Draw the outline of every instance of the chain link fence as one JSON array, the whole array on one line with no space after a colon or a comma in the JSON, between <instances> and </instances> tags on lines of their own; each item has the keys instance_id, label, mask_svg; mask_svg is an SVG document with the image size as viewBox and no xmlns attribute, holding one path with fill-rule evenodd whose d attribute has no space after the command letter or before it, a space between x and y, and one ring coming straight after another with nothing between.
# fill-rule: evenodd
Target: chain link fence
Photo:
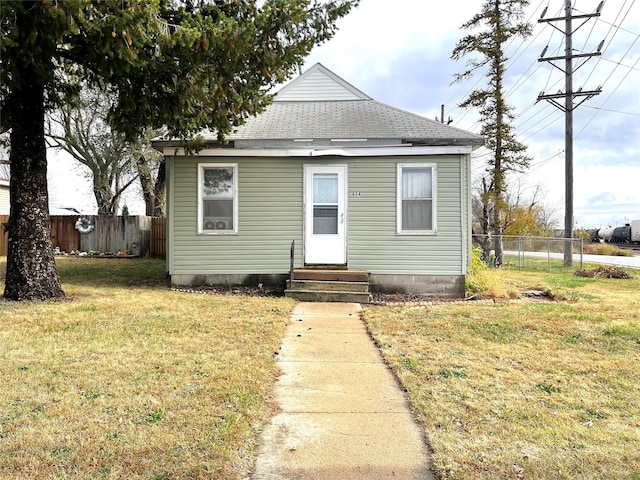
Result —
<instances>
[{"instance_id":1,"label":"chain link fence","mask_svg":"<svg viewBox=\"0 0 640 480\"><path fill-rule=\"evenodd\" d=\"M569 268L564 265L564 254L566 242L570 242L573 262L572 268L583 268L583 238L573 238L569 239L549 237L517 236L501 236L502 240L503 261L502 265L520 268L552 270ZM472 235L473 248L479 248L482 253L482 259L488 266L495 266L495 246L496 236L490 235Z\"/></svg>"}]
</instances>

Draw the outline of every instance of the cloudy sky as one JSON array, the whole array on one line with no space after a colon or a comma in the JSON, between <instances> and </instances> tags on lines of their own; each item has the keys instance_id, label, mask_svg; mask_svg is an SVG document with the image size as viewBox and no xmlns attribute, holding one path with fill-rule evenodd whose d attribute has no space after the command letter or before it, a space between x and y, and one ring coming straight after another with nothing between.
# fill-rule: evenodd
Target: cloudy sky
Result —
<instances>
[{"instance_id":1,"label":"cloudy sky","mask_svg":"<svg viewBox=\"0 0 640 480\"><path fill-rule=\"evenodd\" d=\"M449 58L456 43L467 32L459 27L480 10L483 0L454 0L447 2L411 0L361 0L361 5L338 23L339 31L333 39L312 51L303 69L319 62L378 101L431 118L440 117L440 105L445 104L445 117L454 119L452 125L475 132L480 130L477 111L460 109L457 105L473 89L483 85L484 79L481 74L461 84L450 85L454 74L465 69L464 61L455 62ZM574 74L574 90L590 91L602 87L602 92L574 110L574 215L576 224L581 227L620 224L640 217L640 3L633 0L606 0L600 17L589 20L574 33L573 42L575 53L592 53L603 39L602 56L590 58ZM518 40L509 44L506 83L507 100L514 109L516 130L520 141L528 145L532 163L529 172L511 183L522 182L523 190L539 184L545 188L545 202L557 211L558 225L564 225L564 112L545 101L536 102L540 92L555 93L564 89L564 74L546 62L537 61L543 49L548 44L546 56L564 55L563 34L548 23L538 23L542 10L548 6L545 18L563 16L564 0L531 0L525 19L534 25L533 36L526 41ZM65 182L51 181L51 205L64 206L85 202L84 213L90 213L91 207L86 202L87 186L81 180L70 185L68 176ZM573 0L574 14L594 13L600 0ZM476 173L481 173L484 166L481 157L474 161ZM68 169L65 159L56 159L58 166ZM141 213L132 201L132 213ZM556 22L562 31L565 22Z\"/></svg>"},{"instance_id":2,"label":"cloudy sky","mask_svg":"<svg viewBox=\"0 0 640 480\"><path fill-rule=\"evenodd\" d=\"M454 126L480 133L477 111L458 109L457 104L475 88L482 87L484 80L481 74L461 84L451 85L454 73L464 71L464 60L457 62L449 59L456 42L468 32L459 27L480 10L482 0L455 0L447 2L416 0L362 0L360 7L339 23L340 30L331 41L313 51L304 68L319 62L377 100L431 118L440 117L440 105L445 104L445 118L452 117ZM602 56L592 58L576 71L573 89L594 90L601 86L602 92L574 110L574 218L579 226L597 226L640 218L640 1L606 0L600 17L590 20L576 31L572 42L576 53L593 53L603 39ZM507 100L514 109L516 131L520 140L527 145L533 161L529 172L522 178L511 180L531 185L542 184L547 192L546 201L557 208L559 224L564 225L564 112L544 101L535 103L540 92L555 93L564 89L564 74L546 62L537 62L543 48L549 45L545 56L564 55L564 35L546 23L538 23L542 10L548 6L545 18L564 16L564 0L531 0L525 19L534 25L533 35L528 41L516 40L509 45L506 81ZM600 0L573 0L574 14L594 13ZM478 173L483 170L482 158L474 162ZM564 29L564 22L555 22L559 28Z\"/></svg>"}]
</instances>

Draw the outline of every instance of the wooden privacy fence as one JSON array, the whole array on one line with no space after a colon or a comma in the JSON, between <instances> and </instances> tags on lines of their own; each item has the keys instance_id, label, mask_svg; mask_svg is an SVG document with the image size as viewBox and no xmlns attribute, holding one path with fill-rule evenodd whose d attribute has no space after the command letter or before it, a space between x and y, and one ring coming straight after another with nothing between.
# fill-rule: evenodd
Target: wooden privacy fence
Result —
<instances>
[{"instance_id":1,"label":"wooden privacy fence","mask_svg":"<svg viewBox=\"0 0 640 480\"><path fill-rule=\"evenodd\" d=\"M94 228L90 233L80 233L80 251L118 254L120 252L125 252L129 255L144 257L148 257L150 252L151 217L141 216L92 216L82 215Z\"/></svg>"},{"instance_id":2,"label":"wooden privacy fence","mask_svg":"<svg viewBox=\"0 0 640 480\"><path fill-rule=\"evenodd\" d=\"M151 258L166 258L166 218L162 217L151 217L151 230L150 253Z\"/></svg>"},{"instance_id":3,"label":"wooden privacy fence","mask_svg":"<svg viewBox=\"0 0 640 480\"><path fill-rule=\"evenodd\" d=\"M72 216L50 216L51 226L51 234L53 246L58 247L61 251L68 252L81 250L81 236L74 226L79 216L76 215Z\"/></svg>"},{"instance_id":4,"label":"wooden privacy fence","mask_svg":"<svg viewBox=\"0 0 640 480\"><path fill-rule=\"evenodd\" d=\"M166 237L165 228L165 219L145 216L100 216L82 215L93 227L90 232L81 233L75 228L79 217L75 216L51 216L51 233L53 246L65 252L77 251L109 253L117 254L125 251L130 255L142 257L165 258L166 253L165 242ZM7 256L7 235L3 229L0 233L0 256ZM0 223L8 222L8 216L0 216Z\"/></svg>"}]
</instances>

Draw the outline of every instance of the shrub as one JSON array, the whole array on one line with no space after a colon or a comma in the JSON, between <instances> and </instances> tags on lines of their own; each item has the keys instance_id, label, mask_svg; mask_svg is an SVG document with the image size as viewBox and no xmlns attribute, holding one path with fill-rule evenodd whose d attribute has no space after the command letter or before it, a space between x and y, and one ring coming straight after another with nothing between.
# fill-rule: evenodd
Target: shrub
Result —
<instances>
[{"instance_id":1,"label":"shrub","mask_svg":"<svg viewBox=\"0 0 640 480\"><path fill-rule=\"evenodd\" d=\"M589 244L585 244L582 251L586 254L602 255L613 256L633 256L631 251L622 249L614 245L606 243L591 243Z\"/></svg>"},{"instance_id":2,"label":"shrub","mask_svg":"<svg viewBox=\"0 0 640 480\"><path fill-rule=\"evenodd\" d=\"M471 266L471 270L472 274L474 274L487 269L487 265L484 262L482 258L483 253L481 247L474 247L472 251Z\"/></svg>"},{"instance_id":3,"label":"shrub","mask_svg":"<svg viewBox=\"0 0 640 480\"><path fill-rule=\"evenodd\" d=\"M471 272L467 275L466 282L466 289L468 293L479 298L516 298L520 295L517 291L508 289L505 284L500 270L494 269L489 269L482 259L482 249L476 246L472 251Z\"/></svg>"}]
</instances>

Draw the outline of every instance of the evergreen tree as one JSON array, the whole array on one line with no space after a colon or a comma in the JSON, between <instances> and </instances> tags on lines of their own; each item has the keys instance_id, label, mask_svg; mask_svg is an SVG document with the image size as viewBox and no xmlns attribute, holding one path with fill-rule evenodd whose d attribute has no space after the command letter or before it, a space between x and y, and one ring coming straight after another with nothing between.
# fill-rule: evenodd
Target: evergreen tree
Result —
<instances>
[{"instance_id":1,"label":"evergreen tree","mask_svg":"<svg viewBox=\"0 0 640 480\"><path fill-rule=\"evenodd\" d=\"M268 88L287 79L315 45L334 35L336 20L346 14L359 0L267 0L259 6L257 0L58 0L1 0L0 5L0 132L10 129L11 211L8 227L8 254L4 296L10 300L43 299L63 296L52 248L48 211L47 166L44 123L46 110L65 104L70 96L78 93L81 79L89 85L104 89L114 95L115 101L109 113L109 123L129 140L140 137L146 128L168 127L169 134L186 138L203 128L214 130L222 138L249 116L261 112L269 101Z\"/></svg>"},{"instance_id":2,"label":"evergreen tree","mask_svg":"<svg viewBox=\"0 0 640 480\"><path fill-rule=\"evenodd\" d=\"M503 252L501 236L505 227L504 213L506 208L505 197L507 186L506 176L509 171L520 170L528 166L530 159L526 154L526 146L517 141L512 125L513 113L505 98L504 79L507 61L505 50L507 42L515 37L526 38L531 35L531 25L522 21L524 8L529 4L529 0L486 0L480 12L461 27L474 31L460 40L453 49L452 58L457 61L469 55L466 71L455 75L455 81L460 81L468 78L477 72L483 71L487 81L485 88L474 89L466 99L459 104L461 108L474 107L479 109L482 127L481 134L486 137L486 146L492 153L488 162L486 187L481 199L485 207L484 212L491 212L491 218L486 219L487 231L482 233L494 235L495 264L499 267L503 261Z\"/></svg>"}]
</instances>

